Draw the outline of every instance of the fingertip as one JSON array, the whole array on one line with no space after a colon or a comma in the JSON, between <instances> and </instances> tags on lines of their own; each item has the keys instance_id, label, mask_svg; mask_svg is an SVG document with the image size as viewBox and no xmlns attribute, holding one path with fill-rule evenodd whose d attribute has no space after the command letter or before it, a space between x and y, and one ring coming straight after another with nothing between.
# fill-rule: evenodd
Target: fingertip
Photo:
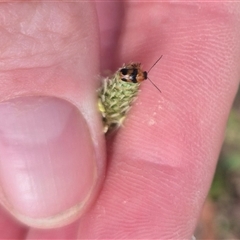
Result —
<instances>
[{"instance_id":1,"label":"fingertip","mask_svg":"<svg viewBox=\"0 0 240 240\"><path fill-rule=\"evenodd\" d=\"M0 118L0 143L2 151L0 152L1 176L0 182L2 191L2 202L9 211L22 222L30 226L41 228L58 227L72 222L82 214L93 197L97 183L97 163L95 151L88 126L78 109L70 103L57 98L43 97L25 97L23 98L16 98L0 104L0 115L5 117Z\"/></svg>"}]
</instances>

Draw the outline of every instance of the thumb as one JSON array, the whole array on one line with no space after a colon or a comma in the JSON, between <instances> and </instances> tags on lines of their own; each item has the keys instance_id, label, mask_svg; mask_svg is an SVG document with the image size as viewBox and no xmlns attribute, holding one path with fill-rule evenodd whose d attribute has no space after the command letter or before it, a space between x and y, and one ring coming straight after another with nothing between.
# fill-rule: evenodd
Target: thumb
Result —
<instances>
[{"instance_id":1,"label":"thumb","mask_svg":"<svg viewBox=\"0 0 240 240\"><path fill-rule=\"evenodd\" d=\"M104 158L103 135L100 130L102 126L96 110L96 82L94 77L98 71L98 45L97 26L94 8L91 4L64 4L27 3L20 6L16 4L4 4L0 11L6 19L9 24L1 26L9 32L8 28L21 29L21 33L8 34L9 39L2 37L3 46L7 46L2 59L0 84L2 83L0 96L0 202L9 212L21 221L30 226L41 228L58 227L69 223L80 216L95 197L99 188L104 169ZM26 16L32 16L31 22ZM7 20L12 16L17 18Z\"/></svg>"},{"instance_id":2,"label":"thumb","mask_svg":"<svg viewBox=\"0 0 240 240\"><path fill-rule=\"evenodd\" d=\"M14 215L22 221L32 225L45 225L50 226L49 217L54 224L61 219L66 218L70 221L74 218L79 215L80 210L88 199L93 187L96 174L96 170L93 146L88 127L83 117L75 106L65 101L57 98L43 97L25 97L14 99L0 104L0 115L5 117L0 119L0 131L1 165L0 172L1 178L2 196L6 207L12 211ZM56 218L54 222L52 218Z\"/></svg>"}]
</instances>

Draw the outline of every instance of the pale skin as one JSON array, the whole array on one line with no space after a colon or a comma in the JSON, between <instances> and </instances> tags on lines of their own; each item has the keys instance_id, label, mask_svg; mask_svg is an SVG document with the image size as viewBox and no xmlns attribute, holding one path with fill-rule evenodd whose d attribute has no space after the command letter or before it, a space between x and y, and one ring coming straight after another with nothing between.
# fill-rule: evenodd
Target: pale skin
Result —
<instances>
[{"instance_id":1,"label":"pale skin","mask_svg":"<svg viewBox=\"0 0 240 240\"><path fill-rule=\"evenodd\" d=\"M223 139L228 115L239 84L240 40L239 26L240 22L240 3L167 3L92 2L78 3L35 3L1 4L0 13L1 18L0 51L1 56L0 73L1 90L0 95L0 201L2 205L0 212L0 239L26 239L69 238L94 239L189 239L193 234L197 220L211 183ZM103 133L101 119L96 107L96 90L100 83L98 75L106 69L114 70L131 61L141 62L146 72L162 54L162 59L151 71L149 77L161 90L162 94L147 81L142 83L140 95L125 120L124 125L110 141L106 141ZM10 99L23 96L52 96L39 102L37 97L33 97L15 101ZM10 105L1 103L8 100Z\"/></svg>"}]
</instances>

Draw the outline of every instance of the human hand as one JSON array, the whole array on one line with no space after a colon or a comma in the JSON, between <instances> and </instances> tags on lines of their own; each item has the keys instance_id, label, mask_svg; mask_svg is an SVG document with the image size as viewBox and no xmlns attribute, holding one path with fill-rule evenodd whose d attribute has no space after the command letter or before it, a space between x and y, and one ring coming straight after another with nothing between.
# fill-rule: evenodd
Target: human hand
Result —
<instances>
[{"instance_id":1,"label":"human hand","mask_svg":"<svg viewBox=\"0 0 240 240\"><path fill-rule=\"evenodd\" d=\"M239 83L239 5L231 3L134 3L128 2L90 3L36 3L2 4L0 9L1 23L1 64L0 145L0 167L1 201L7 212L2 208L0 218L0 238L28 239L61 238L110 239L129 238L188 239L193 233L201 207L208 191L223 138L224 130L230 108ZM107 142L107 159L105 155L104 138L99 114L96 107L96 90L99 84L98 78L100 62L102 69L115 69L125 63L132 61L142 62L146 71L161 54L164 58L154 67L149 77L161 88L161 94L146 80L142 85L142 90L122 127L114 138ZM99 37L97 16L94 10L97 5L99 18L102 58L99 57ZM27 225L25 226L10 217L9 212ZM59 227L55 229L35 229L41 228ZM28 96L22 100L15 97ZM38 98L35 96L52 96Z\"/></svg>"}]
</instances>

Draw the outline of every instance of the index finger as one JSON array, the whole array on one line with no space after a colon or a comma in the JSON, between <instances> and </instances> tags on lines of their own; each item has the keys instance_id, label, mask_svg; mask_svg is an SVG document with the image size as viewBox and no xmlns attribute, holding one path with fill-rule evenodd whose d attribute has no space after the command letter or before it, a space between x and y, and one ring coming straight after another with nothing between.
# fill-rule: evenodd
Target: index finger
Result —
<instances>
[{"instance_id":1,"label":"index finger","mask_svg":"<svg viewBox=\"0 0 240 240\"><path fill-rule=\"evenodd\" d=\"M112 238L137 238L184 239L190 238L194 229L202 205L209 187L223 139L225 125L234 96L237 90L239 75L238 63L240 54L239 43L240 36L237 27L239 23L239 10L238 5L231 3L226 4L202 3L137 3L127 2L125 6L125 12L122 22L122 34L117 52L119 52L118 65L133 60L142 62L147 71L159 56L163 54L163 58L151 72L150 78L162 89L162 95L146 81L142 85L142 89L138 99L129 113L123 127L119 131L114 139L109 145L109 163L107 175L104 187L98 201L95 206L80 224L80 236L85 237Z\"/></svg>"}]
</instances>

